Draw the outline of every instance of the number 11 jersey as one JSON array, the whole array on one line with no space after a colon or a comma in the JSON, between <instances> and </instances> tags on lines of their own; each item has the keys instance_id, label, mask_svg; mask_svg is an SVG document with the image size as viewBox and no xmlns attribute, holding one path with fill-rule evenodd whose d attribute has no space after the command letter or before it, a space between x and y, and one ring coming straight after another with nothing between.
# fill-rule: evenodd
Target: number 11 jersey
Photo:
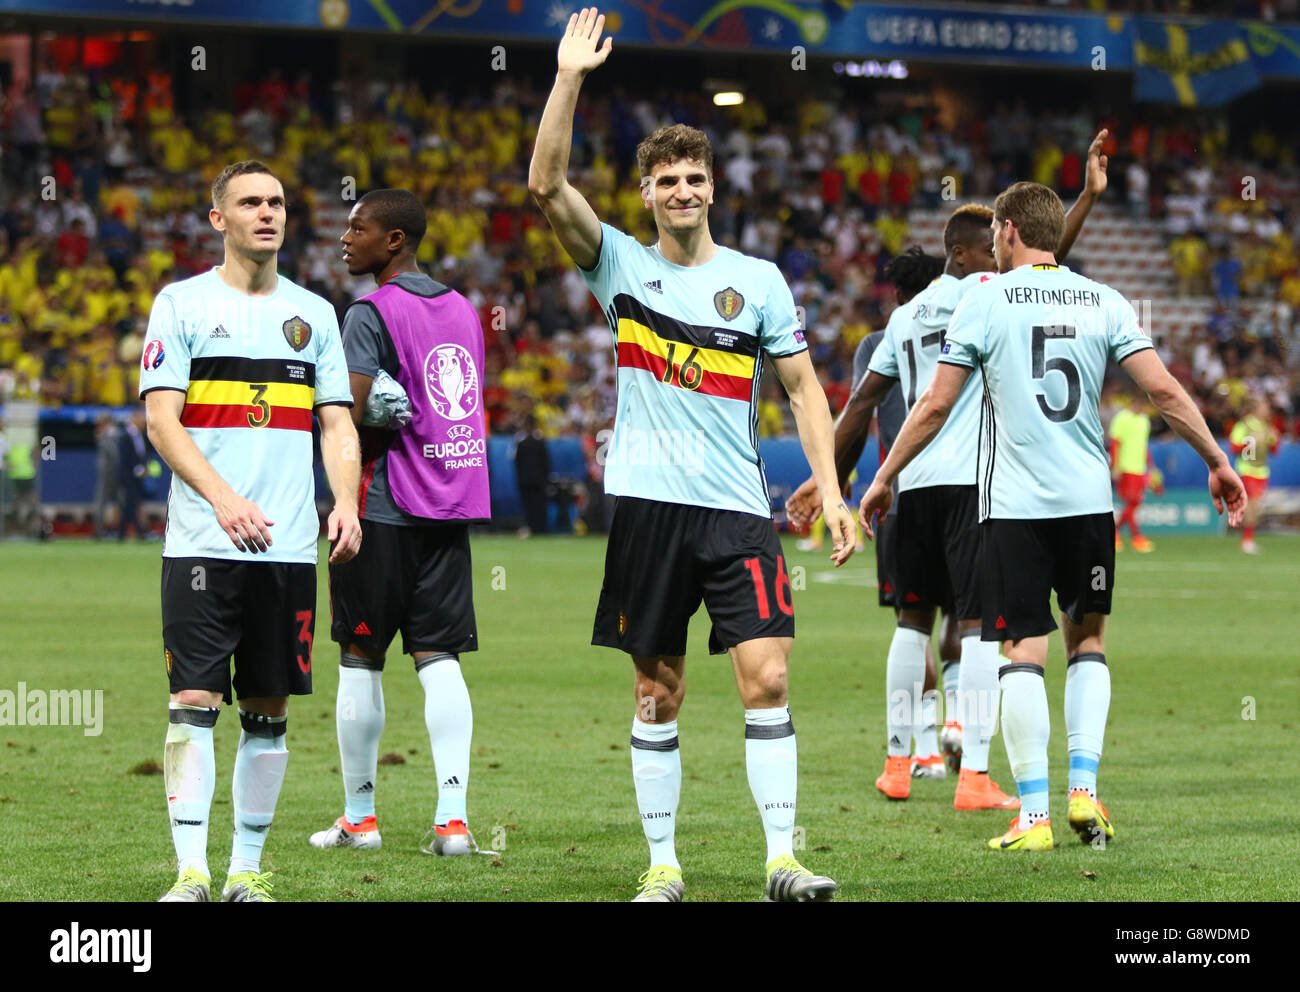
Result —
<instances>
[{"instance_id":1,"label":"number 11 jersey","mask_svg":"<svg viewBox=\"0 0 1300 992\"><path fill-rule=\"evenodd\" d=\"M1108 360L1120 361L1152 345L1131 304L1113 289L1056 265L1024 265L971 289L953 315L939 361L983 370L984 394L979 436L978 471L981 519L1043 519L1112 512L1111 480L1099 410L1099 400Z\"/></svg>"}]
</instances>

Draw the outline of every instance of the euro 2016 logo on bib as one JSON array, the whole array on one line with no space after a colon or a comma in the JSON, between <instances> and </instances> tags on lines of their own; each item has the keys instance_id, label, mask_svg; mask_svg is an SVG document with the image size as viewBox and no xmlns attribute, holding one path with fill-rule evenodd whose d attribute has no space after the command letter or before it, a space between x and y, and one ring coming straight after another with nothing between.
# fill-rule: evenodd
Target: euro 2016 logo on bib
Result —
<instances>
[{"instance_id":1,"label":"euro 2016 logo on bib","mask_svg":"<svg viewBox=\"0 0 1300 992\"><path fill-rule=\"evenodd\" d=\"M456 344L445 344L431 350L426 357L424 376L427 394L436 411L445 419L460 420L472 415L478 408L480 386L476 369L468 350Z\"/></svg>"},{"instance_id":2,"label":"euro 2016 logo on bib","mask_svg":"<svg viewBox=\"0 0 1300 992\"><path fill-rule=\"evenodd\" d=\"M153 339L145 346L142 356L142 367L146 370L156 370L164 363L165 353L162 342L158 339Z\"/></svg>"}]
</instances>

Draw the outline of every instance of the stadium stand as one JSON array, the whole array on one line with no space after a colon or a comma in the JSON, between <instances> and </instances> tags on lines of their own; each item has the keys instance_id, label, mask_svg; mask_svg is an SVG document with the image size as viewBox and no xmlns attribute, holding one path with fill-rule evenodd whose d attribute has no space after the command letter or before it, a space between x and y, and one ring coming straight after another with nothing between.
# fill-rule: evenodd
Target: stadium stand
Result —
<instances>
[{"instance_id":1,"label":"stadium stand","mask_svg":"<svg viewBox=\"0 0 1300 992\"><path fill-rule=\"evenodd\" d=\"M208 268L220 249L206 219L206 186L224 163L241 158L262 157L285 179L292 207L281 270L343 308L366 287L347 278L336 248L351 201L337 195L340 175L355 180L355 194L383 185L413 187L429 202L429 231L420 258L434 276L460 289L480 309L490 355L486 399L492 432L509 437L531 413L549 438L576 437L591 460L612 420L615 395L607 328L581 281L527 197L523 176L544 93L541 84L513 77L489 98L343 78L324 91L305 72L289 82L276 70L236 87L224 106L185 101L168 72L88 71L47 56L27 93L7 92L0 135L7 197L0 218L0 398L38 399L43 408L120 407L133 401L151 298L162 284ZM670 118L706 127L714 143L719 195L711 219L715 239L778 262L804 311L816 361L834 410L847 398L853 348L887 318L894 294L875 277L891 256L915 241L938 253L943 218L954 202L990 197L1013 178L1029 176L1072 196L1083 183L1083 152L1099 125L1110 128L1110 190L1084 231L1071 262L1137 300L1168 364L1193 392L1215 431L1225 435L1251 395L1269 395L1283 435L1300 436L1300 268L1295 227L1300 198L1294 126L1280 122L1238 134L1224 111L1163 111L1156 122L1128 108L1114 114L1083 106L996 103L986 118L945 125L933 106L861 107L842 94L779 109L752 99L737 108L715 109L702 94L618 91L585 97L575 127L575 177L601 216L647 241L651 229L636 192L633 153L639 137ZM780 436L793 425L778 384L764 384L759 414L762 437ZM47 201L17 194L48 174L70 195Z\"/></svg>"}]
</instances>

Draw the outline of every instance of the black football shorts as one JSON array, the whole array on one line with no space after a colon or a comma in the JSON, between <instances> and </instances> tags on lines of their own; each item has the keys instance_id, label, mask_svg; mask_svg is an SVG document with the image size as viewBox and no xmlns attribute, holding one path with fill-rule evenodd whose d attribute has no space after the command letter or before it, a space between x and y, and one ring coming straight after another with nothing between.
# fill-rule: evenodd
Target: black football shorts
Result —
<instances>
[{"instance_id":1,"label":"black football shorts","mask_svg":"<svg viewBox=\"0 0 1300 992\"><path fill-rule=\"evenodd\" d=\"M938 608L960 620L980 619L978 491L976 486L943 485L913 489L900 493L896 545L896 590L895 605L902 609Z\"/></svg>"},{"instance_id":2,"label":"black football shorts","mask_svg":"<svg viewBox=\"0 0 1300 992\"><path fill-rule=\"evenodd\" d=\"M1113 589L1115 553L1115 526L1112 512L1050 519L986 519L980 526L980 571L982 590L982 640L998 641L1045 635L1058 628L1051 606L1051 591L1056 590L1058 609L1078 624L1086 614L1110 614Z\"/></svg>"},{"instance_id":3,"label":"black football shorts","mask_svg":"<svg viewBox=\"0 0 1300 992\"><path fill-rule=\"evenodd\" d=\"M897 512L877 518L874 542L875 549L878 595L878 602L881 607L896 607L897 561Z\"/></svg>"},{"instance_id":4,"label":"black football shorts","mask_svg":"<svg viewBox=\"0 0 1300 992\"><path fill-rule=\"evenodd\" d=\"M472 589L472 569L468 524L415 526L393 525L362 519L363 540L360 552L350 562L330 566L331 639L341 644L355 643L370 654L382 656L399 630L404 654L427 651L460 654L478 649Z\"/></svg>"},{"instance_id":5,"label":"black football shorts","mask_svg":"<svg viewBox=\"0 0 1300 992\"><path fill-rule=\"evenodd\" d=\"M274 697L311 694L312 645L316 604L316 566L308 563L252 562L214 558L163 558L161 586L164 654L172 693L188 690L220 691L228 705L232 699L231 656L234 661L233 690L239 698Z\"/></svg>"},{"instance_id":6,"label":"black football shorts","mask_svg":"<svg viewBox=\"0 0 1300 992\"><path fill-rule=\"evenodd\" d=\"M686 653L688 622L703 600L712 622L709 649L714 655L756 637L794 637L794 616L790 582L772 519L748 513L625 497L617 498L607 549L604 580L595 617L592 644L617 648L635 656L680 656Z\"/></svg>"}]
</instances>

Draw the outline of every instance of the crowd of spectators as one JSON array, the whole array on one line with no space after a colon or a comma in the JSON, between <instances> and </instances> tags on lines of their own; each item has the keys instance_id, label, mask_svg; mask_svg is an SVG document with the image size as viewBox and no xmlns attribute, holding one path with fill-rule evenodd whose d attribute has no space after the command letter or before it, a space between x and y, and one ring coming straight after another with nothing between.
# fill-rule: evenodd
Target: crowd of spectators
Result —
<instances>
[{"instance_id":1,"label":"crowd of spectators","mask_svg":"<svg viewBox=\"0 0 1300 992\"><path fill-rule=\"evenodd\" d=\"M527 159L546 93L544 86L509 78L485 99L345 78L320 88L305 74L289 82L277 72L236 88L227 107L178 108L165 71L131 83L45 62L29 92L5 94L2 141L7 206L0 215L0 395L38 396L44 404L128 404L135 393L151 301L162 284L200 272L219 261L220 243L206 220L209 183L227 162L262 158L285 181L290 211L280 269L342 309L371 285L347 277L336 241L351 200L371 187L413 188L429 204L428 231L419 257L433 276L461 291L479 308L488 346L485 399L492 431L515 433L533 416L543 436L582 435L591 447L612 421L616 393L610 332L592 298L526 193ZM639 196L634 148L657 125L683 120L705 129L714 145L717 191L709 222L715 240L779 263L803 312L813 357L835 410L847 399L855 345L887 319L895 294L877 275L911 240L909 212L972 197L989 198L1014 178L1033 177L1071 196L1083 185L1086 145L1100 125L1110 128L1111 204L1164 224L1180 293L1214 293L1219 303L1198 339L1165 348L1166 359L1222 427L1251 393L1271 396L1280 416L1300 413L1299 270L1296 254L1295 133L1263 128L1246 137L1229 133L1226 115L1099 115L1093 108L1060 108L1049 115L1018 101L945 129L925 108L886 112L867 106L805 99L780 116L751 99L737 108L715 108L703 94L613 90L585 94L576 113L571 177L602 218L649 244L654 225ZM769 380L760 388L760 430L768 436L792 427L779 384ZM1241 177L1254 176L1253 198L1242 198Z\"/></svg>"}]
</instances>

